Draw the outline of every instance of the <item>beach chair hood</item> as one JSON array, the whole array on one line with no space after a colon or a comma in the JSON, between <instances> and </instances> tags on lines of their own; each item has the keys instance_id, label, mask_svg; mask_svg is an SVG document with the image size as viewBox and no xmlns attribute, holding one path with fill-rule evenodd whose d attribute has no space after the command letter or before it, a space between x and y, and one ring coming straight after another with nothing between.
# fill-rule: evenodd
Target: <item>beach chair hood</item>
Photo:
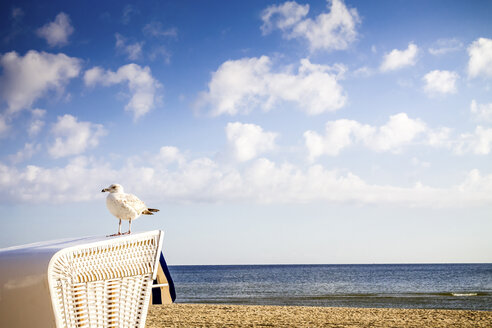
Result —
<instances>
[{"instance_id":1,"label":"beach chair hood","mask_svg":"<svg viewBox=\"0 0 492 328\"><path fill-rule=\"evenodd\" d=\"M152 282L156 278L161 253L163 232L159 230L118 237L91 237L53 241L8 248L0 250L0 327L144 327L152 291Z\"/></svg>"}]
</instances>

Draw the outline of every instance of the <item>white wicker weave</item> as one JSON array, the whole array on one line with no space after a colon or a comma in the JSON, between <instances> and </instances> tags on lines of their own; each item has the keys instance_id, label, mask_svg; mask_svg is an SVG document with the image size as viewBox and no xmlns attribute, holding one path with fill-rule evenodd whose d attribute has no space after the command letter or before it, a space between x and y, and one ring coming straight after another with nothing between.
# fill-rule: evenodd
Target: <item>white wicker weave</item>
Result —
<instances>
[{"instance_id":1,"label":"white wicker weave","mask_svg":"<svg viewBox=\"0 0 492 328\"><path fill-rule=\"evenodd\" d=\"M157 271L158 260L161 250L161 243L162 233L150 235L144 234L110 239L110 243L104 242L68 248L59 252L51 259L48 269L48 278L57 325L59 327L144 327L151 293L152 283Z\"/></svg>"},{"instance_id":2,"label":"white wicker weave","mask_svg":"<svg viewBox=\"0 0 492 328\"><path fill-rule=\"evenodd\" d=\"M144 327L152 291L152 284L158 271L163 235L163 231L151 231L130 235L111 238L103 237L91 237L39 243L8 248L0 250L0 327L120 327Z\"/></svg>"}]
</instances>

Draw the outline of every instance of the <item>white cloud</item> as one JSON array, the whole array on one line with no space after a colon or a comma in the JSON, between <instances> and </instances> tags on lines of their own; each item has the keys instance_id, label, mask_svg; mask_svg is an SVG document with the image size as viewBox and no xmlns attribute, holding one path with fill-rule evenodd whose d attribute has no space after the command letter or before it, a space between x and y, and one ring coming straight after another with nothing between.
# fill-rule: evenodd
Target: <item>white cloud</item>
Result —
<instances>
[{"instance_id":1,"label":"white cloud","mask_svg":"<svg viewBox=\"0 0 492 328\"><path fill-rule=\"evenodd\" d=\"M83 157L77 157L70 160L66 166L60 167L47 168L33 165L28 165L20 169L0 163L0 195L8 202L19 202L40 203L51 202L58 203L80 201L86 201L95 198L94 186L99 186L101 181L107 181L104 177L112 177L115 175L113 170L106 165L89 160Z\"/></svg>"},{"instance_id":2,"label":"white cloud","mask_svg":"<svg viewBox=\"0 0 492 328\"><path fill-rule=\"evenodd\" d=\"M40 132L43 127L45 123L42 119L45 116L46 112L45 110L36 108L36 109L31 110L32 118L28 129L28 133L31 137L35 136Z\"/></svg>"},{"instance_id":3,"label":"white cloud","mask_svg":"<svg viewBox=\"0 0 492 328\"><path fill-rule=\"evenodd\" d=\"M387 123L381 127L364 142L371 148L377 151L400 151L400 149L403 145L407 145L414 141L416 137L427 131L426 124L419 119L411 119L404 113L399 113L401 114L392 115Z\"/></svg>"},{"instance_id":4,"label":"white cloud","mask_svg":"<svg viewBox=\"0 0 492 328\"><path fill-rule=\"evenodd\" d=\"M175 27L164 29L161 22L150 22L144 26L143 31L146 34L155 37L171 37L176 38L178 34L178 30Z\"/></svg>"},{"instance_id":5,"label":"white cloud","mask_svg":"<svg viewBox=\"0 0 492 328\"><path fill-rule=\"evenodd\" d=\"M361 67L352 72L352 75L356 77L368 77L372 76L375 72L374 70L366 66L362 66L364 67Z\"/></svg>"},{"instance_id":6,"label":"white cloud","mask_svg":"<svg viewBox=\"0 0 492 328\"><path fill-rule=\"evenodd\" d=\"M67 44L69 36L73 33L74 29L71 24L70 19L68 15L62 12L61 12L56 16L55 21L48 23L37 30L37 35L45 39L51 47L58 46L63 46Z\"/></svg>"},{"instance_id":7,"label":"white cloud","mask_svg":"<svg viewBox=\"0 0 492 328\"><path fill-rule=\"evenodd\" d=\"M310 115L314 115L339 109L345 105L346 97L342 87L337 83L346 69L341 65L329 66L312 64L308 59L302 59L297 73L292 73L287 70L277 73L272 72L272 65L269 57L263 56L259 58L245 58L238 60L233 60L223 63L213 75L208 85L208 92L202 93L198 102L200 106L210 105L212 115L247 113L256 108L267 110L271 109L280 102L288 102L293 103Z\"/></svg>"},{"instance_id":8,"label":"white cloud","mask_svg":"<svg viewBox=\"0 0 492 328\"><path fill-rule=\"evenodd\" d=\"M128 56L128 59L132 60L136 60L140 58L142 55L142 49L143 43L137 43L139 42L136 43L128 45L127 46L126 44L124 49Z\"/></svg>"},{"instance_id":9,"label":"white cloud","mask_svg":"<svg viewBox=\"0 0 492 328\"><path fill-rule=\"evenodd\" d=\"M149 67L142 67L136 64L129 64L120 67L115 73L109 70L105 71L100 67L95 67L86 71L84 75L84 81L87 86L93 86L100 84L107 86L123 83L127 83L131 94L130 102L125 106L125 110L133 112L135 120L144 115L154 108L161 98L156 94L161 85L152 75Z\"/></svg>"},{"instance_id":10,"label":"white cloud","mask_svg":"<svg viewBox=\"0 0 492 328\"><path fill-rule=\"evenodd\" d=\"M32 137L36 136L41 131L45 124L46 123L42 120L36 119L37 120L32 120L29 126L28 131L29 136Z\"/></svg>"},{"instance_id":11,"label":"white cloud","mask_svg":"<svg viewBox=\"0 0 492 328\"><path fill-rule=\"evenodd\" d=\"M65 85L68 84L69 80L79 75L81 63L79 59L67 56L64 54L52 54L31 50L23 57L19 56L16 52L9 52L0 57L0 64L3 68L3 74L0 78L0 95L8 104L7 114L12 114L21 110L31 107L34 102L49 91L55 91L60 95L63 93Z\"/></svg>"},{"instance_id":12,"label":"white cloud","mask_svg":"<svg viewBox=\"0 0 492 328\"><path fill-rule=\"evenodd\" d=\"M30 165L19 168L0 163L0 200L5 203L40 203L53 202L57 203L96 200L103 201L95 186L104 186L116 181L124 185L126 189L137 194L151 202L213 202L281 203L279 204L323 202L333 203L348 202L359 204L398 204L409 207L417 206L426 207L445 207L474 206L488 204L492 201L492 175L481 175L478 170L471 170L462 182L457 182L446 188L427 186L418 181L414 186L398 186L370 184L351 172L327 169L320 165L312 165L302 169L290 163L277 164L269 160L262 158L247 163L241 170L222 165L208 158L201 158L186 160L172 170L169 166L149 166L152 161L146 160L141 163L127 163L119 168L114 168L108 163L84 157L77 157L70 160L66 166L50 168Z\"/></svg>"},{"instance_id":13,"label":"white cloud","mask_svg":"<svg viewBox=\"0 0 492 328\"><path fill-rule=\"evenodd\" d=\"M307 39L311 51L322 50L340 50L347 49L350 43L356 40L357 36L356 28L360 20L356 9L348 9L342 1L338 0L327 1L331 12L319 14L315 19L305 18L309 11L309 5L300 5L294 1L286 2L281 5L272 5L266 8L262 13L263 24L261 27L263 34L268 34L275 28L280 29L283 33L283 37L288 39L297 38Z\"/></svg>"},{"instance_id":14,"label":"white cloud","mask_svg":"<svg viewBox=\"0 0 492 328\"><path fill-rule=\"evenodd\" d=\"M40 144L30 143L25 143L24 148L20 150L15 154L9 156L10 161L15 164L22 162L29 159L37 152L41 149L41 145Z\"/></svg>"},{"instance_id":15,"label":"white cloud","mask_svg":"<svg viewBox=\"0 0 492 328\"><path fill-rule=\"evenodd\" d=\"M384 54L383 61L379 69L384 72L389 71L401 69L401 68L415 65L417 59L418 51L418 47L413 43L409 43L408 48L404 50L393 49L390 53Z\"/></svg>"},{"instance_id":16,"label":"white cloud","mask_svg":"<svg viewBox=\"0 0 492 328\"><path fill-rule=\"evenodd\" d=\"M365 129L371 129L371 127L364 125L352 120L341 119L341 120L327 122L325 128L325 135L323 136L313 131L307 131L304 133L305 143L309 153L309 159L313 160L320 156L325 154L331 156L337 156L341 150L351 145L356 141L353 138L354 131L357 131Z\"/></svg>"},{"instance_id":17,"label":"white cloud","mask_svg":"<svg viewBox=\"0 0 492 328\"><path fill-rule=\"evenodd\" d=\"M404 113L400 113L395 115L390 116L389 120L385 125L369 130L362 129L358 134L358 138L363 139L363 142L370 148L376 151L399 151L402 146L411 143L418 136L427 130L425 123L418 119L411 119Z\"/></svg>"},{"instance_id":18,"label":"white cloud","mask_svg":"<svg viewBox=\"0 0 492 328\"><path fill-rule=\"evenodd\" d=\"M428 49L429 53L435 56L439 56L458 51L462 49L464 44L460 41L456 39L440 39L438 40L437 40L434 46Z\"/></svg>"},{"instance_id":19,"label":"white cloud","mask_svg":"<svg viewBox=\"0 0 492 328\"><path fill-rule=\"evenodd\" d=\"M288 1L280 5L272 5L263 10L261 17L263 22L261 29L264 35L272 32L275 27L283 31L290 29L301 21L308 14L309 10L309 4L301 5L294 1Z\"/></svg>"},{"instance_id":20,"label":"white cloud","mask_svg":"<svg viewBox=\"0 0 492 328\"><path fill-rule=\"evenodd\" d=\"M487 155L490 153L492 146L492 128L485 128L481 126L477 126L474 133L467 133L461 134L457 140L453 144L453 151L458 155L463 155L467 153L470 153L478 155Z\"/></svg>"},{"instance_id":21,"label":"white cloud","mask_svg":"<svg viewBox=\"0 0 492 328\"><path fill-rule=\"evenodd\" d=\"M116 40L116 48L126 54L130 60L136 60L142 57L142 48L144 43L142 42L138 42L131 44L127 44L127 40L121 34L117 33L115 34Z\"/></svg>"},{"instance_id":22,"label":"white cloud","mask_svg":"<svg viewBox=\"0 0 492 328\"><path fill-rule=\"evenodd\" d=\"M455 135L452 135L453 130L446 127L441 127L433 129L429 128L422 122L417 119L417 124L407 132L407 141L412 134L416 136L411 140L415 143L432 147L448 149L456 155L460 156L468 154L479 155L487 155L491 153L492 147L492 128L488 128L478 125L473 132L468 132ZM398 131L397 125L395 125L393 130ZM328 154L325 150L325 152L320 154ZM409 125L411 128L412 124ZM367 145L375 150L374 148Z\"/></svg>"},{"instance_id":23,"label":"white cloud","mask_svg":"<svg viewBox=\"0 0 492 328\"><path fill-rule=\"evenodd\" d=\"M89 148L92 148L98 145L100 137L104 136L106 132L102 125L89 122L79 122L76 117L66 114L63 116L59 116L51 131L55 138L54 143L49 147L48 152L52 157L57 158L80 154Z\"/></svg>"},{"instance_id":24,"label":"white cloud","mask_svg":"<svg viewBox=\"0 0 492 328\"><path fill-rule=\"evenodd\" d=\"M446 71L434 70L424 75L423 79L425 82L424 90L430 95L439 94L445 94L456 93L457 89L456 86L456 82L459 76L456 72Z\"/></svg>"},{"instance_id":25,"label":"white cloud","mask_svg":"<svg viewBox=\"0 0 492 328\"><path fill-rule=\"evenodd\" d=\"M472 78L480 76L488 77L492 77L492 39L483 38L479 38L472 43L468 48L469 59L468 66L468 76Z\"/></svg>"},{"instance_id":26,"label":"white cloud","mask_svg":"<svg viewBox=\"0 0 492 328\"><path fill-rule=\"evenodd\" d=\"M279 134L271 132L265 132L260 126L253 124L246 124L238 122L233 123L228 123L226 127L226 137L232 154L236 160L242 162L250 160L265 152L275 149L275 140Z\"/></svg>"},{"instance_id":27,"label":"white cloud","mask_svg":"<svg viewBox=\"0 0 492 328\"><path fill-rule=\"evenodd\" d=\"M484 104L479 104L474 100L473 99L470 106L470 110L477 120L482 121L488 122L492 122L492 103Z\"/></svg>"},{"instance_id":28,"label":"white cloud","mask_svg":"<svg viewBox=\"0 0 492 328\"><path fill-rule=\"evenodd\" d=\"M427 131L425 123L418 119L411 119L404 113L400 113L390 117L388 122L380 127L376 127L360 123L356 121L343 119L334 121L327 122L325 128L325 134L321 135L314 131L306 131L304 134L305 144L308 151L309 160L312 161L322 155L336 156L344 149L355 144L361 144L375 151L380 152L386 151L399 152L403 146L415 141L417 137Z\"/></svg>"}]
</instances>

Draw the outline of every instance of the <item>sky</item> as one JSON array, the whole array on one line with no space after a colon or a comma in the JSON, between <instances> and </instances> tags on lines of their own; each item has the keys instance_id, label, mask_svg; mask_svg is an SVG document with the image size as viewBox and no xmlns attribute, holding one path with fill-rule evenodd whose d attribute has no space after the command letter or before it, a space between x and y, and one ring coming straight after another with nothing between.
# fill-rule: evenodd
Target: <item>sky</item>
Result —
<instances>
[{"instance_id":1,"label":"sky","mask_svg":"<svg viewBox=\"0 0 492 328\"><path fill-rule=\"evenodd\" d=\"M492 262L492 26L490 1L280 1L43 1L4 1L0 6L0 247L64 238L116 233L118 221L106 210L104 188L116 182L161 212L135 220L132 231L165 230L164 254L169 264L434 263Z\"/></svg>"}]
</instances>

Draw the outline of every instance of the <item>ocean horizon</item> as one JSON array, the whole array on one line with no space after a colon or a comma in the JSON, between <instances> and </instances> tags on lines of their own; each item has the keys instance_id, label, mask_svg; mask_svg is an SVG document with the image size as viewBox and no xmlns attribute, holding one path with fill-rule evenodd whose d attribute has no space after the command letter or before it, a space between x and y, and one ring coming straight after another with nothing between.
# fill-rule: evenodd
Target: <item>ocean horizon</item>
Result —
<instances>
[{"instance_id":1,"label":"ocean horizon","mask_svg":"<svg viewBox=\"0 0 492 328\"><path fill-rule=\"evenodd\" d=\"M200 303L256 305L281 305L337 307L394 308L492 310L492 263L446 263L426 264L266 264L252 265L177 265L169 266L175 285L177 296L176 303Z\"/></svg>"}]
</instances>

